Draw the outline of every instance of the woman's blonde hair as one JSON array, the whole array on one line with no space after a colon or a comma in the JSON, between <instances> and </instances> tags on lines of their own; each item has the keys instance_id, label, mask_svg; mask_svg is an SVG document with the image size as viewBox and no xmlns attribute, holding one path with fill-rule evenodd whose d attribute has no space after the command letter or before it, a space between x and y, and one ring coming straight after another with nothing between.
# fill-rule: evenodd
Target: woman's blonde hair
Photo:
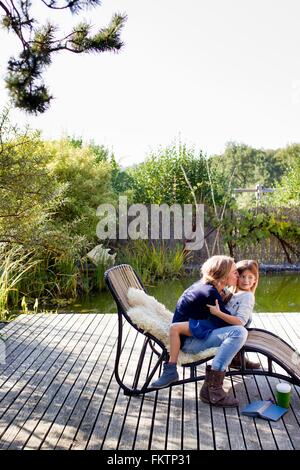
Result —
<instances>
[{"instance_id":1,"label":"woman's blonde hair","mask_svg":"<svg viewBox=\"0 0 300 470\"><path fill-rule=\"evenodd\" d=\"M224 282L227 278L234 263L234 259L228 256L222 255L217 255L209 258L201 267L202 279L204 283L210 283L216 287L217 287L220 282Z\"/></svg>"},{"instance_id":2,"label":"woman's blonde hair","mask_svg":"<svg viewBox=\"0 0 300 470\"><path fill-rule=\"evenodd\" d=\"M240 275L246 270L248 270L255 276L256 280L255 284L252 286L251 290L254 294L255 292L258 284L259 276L259 265L257 261L253 260L240 260L236 265L239 275Z\"/></svg>"}]
</instances>

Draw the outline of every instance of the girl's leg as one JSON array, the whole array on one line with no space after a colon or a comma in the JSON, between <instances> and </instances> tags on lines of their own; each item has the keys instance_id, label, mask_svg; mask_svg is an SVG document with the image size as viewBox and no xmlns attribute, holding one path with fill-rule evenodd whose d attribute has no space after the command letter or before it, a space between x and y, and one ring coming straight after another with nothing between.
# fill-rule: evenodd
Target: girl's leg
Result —
<instances>
[{"instance_id":1,"label":"girl's leg","mask_svg":"<svg viewBox=\"0 0 300 470\"><path fill-rule=\"evenodd\" d=\"M192 336L189 327L189 322L180 322L178 323L173 323L170 328L170 355L169 362L173 363L177 363L181 342L180 341L180 335L188 336Z\"/></svg>"},{"instance_id":2,"label":"girl's leg","mask_svg":"<svg viewBox=\"0 0 300 470\"><path fill-rule=\"evenodd\" d=\"M173 323L170 328L170 357L169 362L165 362L163 365L163 372L161 376L155 381L150 386L157 388L162 388L167 386L174 382L178 381L179 377L177 370L177 360L180 348L180 334L187 336L191 336L189 329L189 322L181 322L177 323Z\"/></svg>"},{"instance_id":3,"label":"girl's leg","mask_svg":"<svg viewBox=\"0 0 300 470\"><path fill-rule=\"evenodd\" d=\"M191 338L186 340L182 350L185 352L195 354L206 349L214 347L219 347L218 351L213 360L212 365L212 369L221 371L225 371L228 366L235 355L239 351L246 341L248 333L246 329L242 326L229 326L227 327L219 328L212 331L205 340L200 340L196 338Z\"/></svg>"}]
</instances>

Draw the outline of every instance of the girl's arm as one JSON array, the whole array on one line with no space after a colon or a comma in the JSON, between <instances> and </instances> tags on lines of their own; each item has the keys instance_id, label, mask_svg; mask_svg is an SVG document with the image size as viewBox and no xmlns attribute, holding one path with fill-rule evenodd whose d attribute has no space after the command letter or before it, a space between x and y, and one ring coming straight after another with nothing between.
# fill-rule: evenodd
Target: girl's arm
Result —
<instances>
[{"instance_id":1,"label":"girl's arm","mask_svg":"<svg viewBox=\"0 0 300 470\"><path fill-rule=\"evenodd\" d=\"M247 324L249 320L251 320L253 312L255 302L255 298L252 292L248 292L239 297L239 305L237 311L236 316L239 317L243 325Z\"/></svg>"},{"instance_id":2,"label":"girl's arm","mask_svg":"<svg viewBox=\"0 0 300 470\"><path fill-rule=\"evenodd\" d=\"M216 298L216 304L215 306L206 304L212 314L219 317L220 318L227 323L233 325L243 325L243 323L237 316L229 315L225 313L220 310L218 301Z\"/></svg>"}]
</instances>

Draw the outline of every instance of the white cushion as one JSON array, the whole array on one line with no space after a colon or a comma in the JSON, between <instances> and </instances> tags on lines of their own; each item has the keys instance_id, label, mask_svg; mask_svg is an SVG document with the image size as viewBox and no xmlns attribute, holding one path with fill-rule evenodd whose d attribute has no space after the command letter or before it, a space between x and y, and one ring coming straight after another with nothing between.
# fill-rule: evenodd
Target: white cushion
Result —
<instances>
[{"instance_id":1,"label":"white cushion","mask_svg":"<svg viewBox=\"0 0 300 470\"><path fill-rule=\"evenodd\" d=\"M128 300L130 307L127 312L133 323L146 332L150 333L161 341L169 352L170 348L169 341L169 332L172 321L173 315L164 305L157 301L154 297L147 294L142 290L130 287L127 294ZM218 349L219 348L210 348L195 354L190 354L180 351L178 359L178 364L184 364L197 361L215 355Z\"/></svg>"}]
</instances>

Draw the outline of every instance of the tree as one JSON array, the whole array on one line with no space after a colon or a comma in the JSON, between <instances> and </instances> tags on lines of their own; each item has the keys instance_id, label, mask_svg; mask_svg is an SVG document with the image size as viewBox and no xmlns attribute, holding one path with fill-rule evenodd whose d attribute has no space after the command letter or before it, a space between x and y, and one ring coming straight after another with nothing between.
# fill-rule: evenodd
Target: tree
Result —
<instances>
[{"instance_id":1,"label":"tree","mask_svg":"<svg viewBox=\"0 0 300 470\"><path fill-rule=\"evenodd\" d=\"M289 167L288 171L285 173L277 187L275 192L270 199L270 203L276 206L285 207L291 207L300 208L300 163L291 167Z\"/></svg>"},{"instance_id":2,"label":"tree","mask_svg":"<svg viewBox=\"0 0 300 470\"><path fill-rule=\"evenodd\" d=\"M220 156L216 156L212 157L213 161L213 166L223 177L226 181L233 173L233 187L237 188L238 187L244 188L255 185L257 183L265 183L265 175L264 164L265 158L264 151L256 149L241 143L229 142L226 147L224 154Z\"/></svg>"},{"instance_id":3,"label":"tree","mask_svg":"<svg viewBox=\"0 0 300 470\"><path fill-rule=\"evenodd\" d=\"M106 51L119 51L123 45L120 39L120 32L126 20L126 14L115 14L108 26L99 30L95 35L91 31L91 26L86 22L80 22L68 33L61 37L57 37L57 29L55 25L48 21L42 24L32 15L32 2L28 0L6 0L0 2L0 7L3 11L2 20L2 27L14 33L21 42L21 51L18 58L11 57L8 63L8 73L5 80L6 84L15 106L31 113L43 113L48 107L53 97L45 85L42 76L46 67L50 65L53 53L65 50L76 54L93 52L100 53ZM89 7L94 7L100 4L100 0L40 0L43 5L49 9L58 11L63 10L68 10L74 15Z\"/></svg>"},{"instance_id":4,"label":"tree","mask_svg":"<svg viewBox=\"0 0 300 470\"><path fill-rule=\"evenodd\" d=\"M285 173L288 165L297 160L300 150L300 146L296 144L282 149L273 150L271 149L257 149L244 144L233 142L229 142L226 147L225 152L221 155L215 155L210 158L210 162L212 173L219 181L227 182L232 179L232 188L247 188L254 189L258 183L266 187L275 187ZM256 206L256 195L253 193L242 193L235 196L239 208L243 208ZM264 197L264 201L269 201L269 195Z\"/></svg>"},{"instance_id":5,"label":"tree","mask_svg":"<svg viewBox=\"0 0 300 470\"><path fill-rule=\"evenodd\" d=\"M96 210L100 203L111 201L114 195L111 185L112 166L110 162L104 161L96 161L96 156L91 146L87 145L80 148L75 148L69 140L51 141L42 141L39 132L28 129L20 130L9 121L9 113L7 109L0 114L0 243L27 245L39 245L48 246L56 245L57 250L65 251L67 237L72 241L74 236L85 237L86 244L93 243L96 239L96 226L99 220L96 214Z\"/></svg>"},{"instance_id":6,"label":"tree","mask_svg":"<svg viewBox=\"0 0 300 470\"><path fill-rule=\"evenodd\" d=\"M48 213L52 211L57 202L61 197L61 190L47 169L51 156L46 150L38 132L27 129L23 131L10 123L9 118L9 112L6 108L0 115L0 243L25 245L37 240L38 227L43 225Z\"/></svg>"},{"instance_id":7,"label":"tree","mask_svg":"<svg viewBox=\"0 0 300 470\"><path fill-rule=\"evenodd\" d=\"M288 145L285 148L279 149L276 152L275 156L277 160L280 164L283 170L280 175L281 178L286 172L286 171L290 169L291 167L296 168L296 167L300 168L300 145L299 143L296 143ZM279 177L278 180L280 179Z\"/></svg>"},{"instance_id":8,"label":"tree","mask_svg":"<svg viewBox=\"0 0 300 470\"><path fill-rule=\"evenodd\" d=\"M99 219L96 215L96 208L103 202L111 201L113 192L110 184L112 167L109 161L96 161L97 156L91 146L76 146L67 139L54 142L46 142L41 140L39 132L28 129L19 129L9 121L9 112L6 108L0 115L0 309L7 309L7 304L17 306L22 296L39 299L43 296L57 297L75 297L78 289L86 292L100 283L97 276L103 277L102 266L98 267L94 274L90 275L88 271L85 256L97 240L96 227Z\"/></svg>"},{"instance_id":9,"label":"tree","mask_svg":"<svg viewBox=\"0 0 300 470\"><path fill-rule=\"evenodd\" d=\"M64 188L61 204L56 206L55 213L52 218L55 223L62 227L71 234L79 234L86 237L89 242L96 240L96 228L99 218L96 214L96 210L99 205L105 202L111 202L113 195L111 187L111 173L112 169L110 163L106 161L97 161L93 148L89 145L76 148L67 139L45 143L45 147L47 152L51 153L51 159L48 163L47 168L54 181L58 182L60 186Z\"/></svg>"},{"instance_id":10,"label":"tree","mask_svg":"<svg viewBox=\"0 0 300 470\"><path fill-rule=\"evenodd\" d=\"M205 155L201 151L197 154L193 149L188 149L186 145L180 144L178 148L174 145L160 149L155 153L149 155L146 161L128 170L128 174L131 179L131 188L133 191L133 198L134 202L139 202L155 204L160 204L165 203L170 204L177 203L181 204L194 202L193 196L186 180L185 175L190 183L198 203L211 203L211 190L207 171L208 171Z\"/></svg>"}]
</instances>

